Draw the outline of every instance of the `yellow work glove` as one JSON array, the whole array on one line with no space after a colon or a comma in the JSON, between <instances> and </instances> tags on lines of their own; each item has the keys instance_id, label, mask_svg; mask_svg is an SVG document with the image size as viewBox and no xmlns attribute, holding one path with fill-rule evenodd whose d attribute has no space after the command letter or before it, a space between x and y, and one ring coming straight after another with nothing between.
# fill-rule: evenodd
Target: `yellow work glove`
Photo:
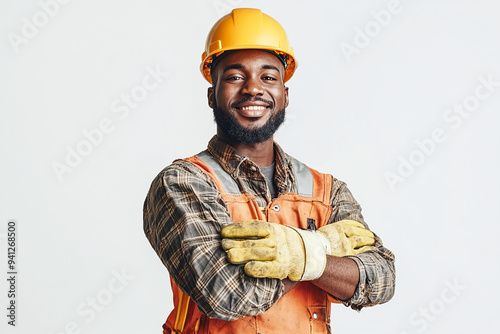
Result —
<instances>
[{"instance_id":1,"label":"yellow work glove","mask_svg":"<svg viewBox=\"0 0 500 334\"><path fill-rule=\"evenodd\" d=\"M263 277L283 279L287 277L291 280L296 281L314 280L321 276L326 266L326 255L344 256L358 254L369 249L374 242L373 233L365 229L363 225L357 222L346 220L324 226L317 231L305 230L257 220L252 220L228 225L221 230L222 239L222 247L226 250L229 261L235 264L241 264L246 263L244 268L247 275L255 277Z\"/></svg>"},{"instance_id":2,"label":"yellow work glove","mask_svg":"<svg viewBox=\"0 0 500 334\"><path fill-rule=\"evenodd\" d=\"M356 255L373 248L372 246L375 242L373 233L365 228L363 224L353 220L343 220L323 226L318 231L322 233L328 240L332 250L326 254L341 257L349 255Z\"/></svg>"}]
</instances>

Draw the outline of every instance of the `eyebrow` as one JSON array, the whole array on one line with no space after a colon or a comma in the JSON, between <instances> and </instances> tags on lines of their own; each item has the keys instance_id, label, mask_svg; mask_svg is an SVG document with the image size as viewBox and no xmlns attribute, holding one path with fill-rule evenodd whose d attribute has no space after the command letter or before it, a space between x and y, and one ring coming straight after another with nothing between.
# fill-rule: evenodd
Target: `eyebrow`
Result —
<instances>
[{"instance_id":1,"label":"eyebrow","mask_svg":"<svg viewBox=\"0 0 500 334\"><path fill-rule=\"evenodd\" d=\"M233 64L226 66L223 71L223 73L232 69L242 69L245 67L241 64ZM266 69L275 70L279 72L279 70L276 66L270 65L262 65L261 67L262 69Z\"/></svg>"},{"instance_id":2,"label":"eyebrow","mask_svg":"<svg viewBox=\"0 0 500 334\"><path fill-rule=\"evenodd\" d=\"M263 65L262 68L264 69L268 69L275 70L279 72L279 70L276 66L270 65Z\"/></svg>"},{"instance_id":3,"label":"eyebrow","mask_svg":"<svg viewBox=\"0 0 500 334\"><path fill-rule=\"evenodd\" d=\"M231 64L233 65L229 65L224 68L223 73L224 73L232 69L241 69L245 67L241 64Z\"/></svg>"}]
</instances>

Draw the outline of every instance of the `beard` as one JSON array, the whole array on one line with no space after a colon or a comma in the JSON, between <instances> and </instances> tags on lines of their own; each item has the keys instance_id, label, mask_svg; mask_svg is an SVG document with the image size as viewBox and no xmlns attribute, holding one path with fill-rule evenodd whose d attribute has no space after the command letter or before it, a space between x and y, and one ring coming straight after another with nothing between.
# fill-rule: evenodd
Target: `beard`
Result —
<instances>
[{"instance_id":1,"label":"beard","mask_svg":"<svg viewBox=\"0 0 500 334\"><path fill-rule=\"evenodd\" d=\"M273 114L264 125L258 128L245 128L239 123L235 116L223 110L219 107L214 98L213 103L214 106L213 111L215 122L226 138L234 142L245 144L251 144L260 143L270 139L283 123L285 119L285 108L282 109ZM239 103L244 101L238 101Z\"/></svg>"}]
</instances>

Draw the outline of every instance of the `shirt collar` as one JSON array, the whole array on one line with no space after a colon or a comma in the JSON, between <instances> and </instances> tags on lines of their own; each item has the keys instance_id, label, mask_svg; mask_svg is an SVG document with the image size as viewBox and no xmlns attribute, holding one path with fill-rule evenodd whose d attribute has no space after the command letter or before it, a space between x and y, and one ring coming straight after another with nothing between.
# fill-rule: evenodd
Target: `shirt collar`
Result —
<instances>
[{"instance_id":1,"label":"shirt collar","mask_svg":"<svg viewBox=\"0 0 500 334\"><path fill-rule=\"evenodd\" d=\"M238 177L242 164L247 163L255 165L251 160L237 152L235 148L229 145L216 135L210 140L207 150L221 165L229 174ZM288 156L276 142L274 142L275 158L276 167L275 176L275 181L279 192L288 192L292 191L291 186L294 182L294 177L292 172L291 161Z\"/></svg>"}]
</instances>

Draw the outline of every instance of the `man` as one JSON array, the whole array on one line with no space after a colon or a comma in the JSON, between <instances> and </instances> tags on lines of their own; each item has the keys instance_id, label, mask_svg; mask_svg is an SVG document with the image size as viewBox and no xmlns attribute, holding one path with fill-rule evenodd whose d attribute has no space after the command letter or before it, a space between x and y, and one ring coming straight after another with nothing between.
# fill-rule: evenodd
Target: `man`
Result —
<instances>
[{"instance_id":1,"label":"man","mask_svg":"<svg viewBox=\"0 0 500 334\"><path fill-rule=\"evenodd\" d=\"M208 104L213 110L217 131L204 152L190 158L175 161L156 177L147 196L144 207L144 230L151 244L169 271L174 295L174 309L164 325L164 333L330 333L330 302L339 302L356 309L388 301L393 296L395 279L394 256L368 228L361 214L361 209L343 182L309 168L286 154L273 140L273 135L284 120L289 93L285 83L294 74L297 64L284 30L275 20L255 9L235 9L232 13L220 19L209 33L201 67L202 73L212 85L208 90Z\"/></svg>"}]
</instances>

